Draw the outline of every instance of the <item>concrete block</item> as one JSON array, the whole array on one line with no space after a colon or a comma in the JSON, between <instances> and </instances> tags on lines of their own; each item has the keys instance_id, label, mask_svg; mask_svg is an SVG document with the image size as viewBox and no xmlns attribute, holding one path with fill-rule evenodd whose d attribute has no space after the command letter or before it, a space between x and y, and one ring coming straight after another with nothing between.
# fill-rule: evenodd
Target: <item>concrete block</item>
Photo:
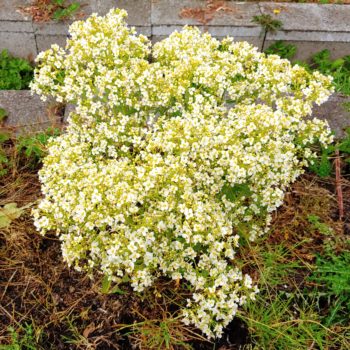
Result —
<instances>
[{"instance_id":1,"label":"concrete block","mask_svg":"<svg viewBox=\"0 0 350 350\"><path fill-rule=\"evenodd\" d=\"M204 10L208 9L206 2L199 0L185 0L181 1L177 0L154 0L152 3L152 25L167 25L171 24L176 25L194 25L203 24L200 20L192 18L187 18L180 15L184 9L195 9ZM258 26L252 22L253 16L261 14L258 4L254 3L247 3L232 1L226 1L223 5L212 12L209 16L212 19L207 23L208 25L241 26L247 27L250 26ZM205 17L208 18L208 13Z\"/></svg>"},{"instance_id":2,"label":"concrete block","mask_svg":"<svg viewBox=\"0 0 350 350\"><path fill-rule=\"evenodd\" d=\"M33 23L33 25L34 31L36 35L68 35L68 31L70 23L71 22L47 22L45 23Z\"/></svg>"},{"instance_id":3,"label":"concrete block","mask_svg":"<svg viewBox=\"0 0 350 350\"><path fill-rule=\"evenodd\" d=\"M0 21L0 32L10 32L29 33L33 33L33 27L31 22L25 21Z\"/></svg>"},{"instance_id":4,"label":"concrete block","mask_svg":"<svg viewBox=\"0 0 350 350\"><path fill-rule=\"evenodd\" d=\"M350 45L350 32L339 32L317 31L306 31L298 30L288 31L282 30L274 33L268 32L266 36L266 40L273 40L296 41L300 41L321 42L348 42ZM350 24L349 29L350 31Z\"/></svg>"},{"instance_id":5,"label":"concrete block","mask_svg":"<svg viewBox=\"0 0 350 350\"><path fill-rule=\"evenodd\" d=\"M32 0L0 0L0 20L25 21L31 21L31 17L29 15L21 13L20 7L26 7L31 6ZM97 0L85 0L81 2L82 6L81 11L79 9L78 13L82 13L82 17L85 17L89 15L93 12L97 12ZM77 0L70 0L66 3L73 2Z\"/></svg>"},{"instance_id":6,"label":"concrete block","mask_svg":"<svg viewBox=\"0 0 350 350\"><path fill-rule=\"evenodd\" d=\"M144 35L150 38L152 35L152 30L151 26L135 26L136 31L139 35L140 34Z\"/></svg>"},{"instance_id":7,"label":"concrete block","mask_svg":"<svg viewBox=\"0 0 350 350\"><path fill-rule=\"evenodd\" d=\"M31 17L25 16L19 11L19 7L25 7L29 5L30 5L31 1L29 0L1 0L0 3L0 21L4 20L5 21L31 21Z\"/></svg>"},{"instance_id":8,"label":"concrete block","mask_svg":"<svg viewBox=\"0 0 350 350\"><path fill-rule=\"evenodd\" d=\"M51 126L56 126L60 125L62 117L54 114L53 111L53 101L45 102L41 101L38 96L32 96L29 90L18 91L12 90L4 90L0 92L0 107L6 110L8 114L8 116L5 121L4 127L12 129L19 133L29 133L44 130Z\"/></svg>"},{"instance_id":9,"label":"concrete block","mask_svg":"<svg viewBox=\"0 0 350 350\"><path fill-rule=\"evenodd\" d=\"M35 37L33 33L8 32L0 32L0 51L4 49L8 49L11 54L21 57L26 58L29 56L37 56L37 50L36 46Z\"/></svg>"},{"instance_id":10,"label":"concrete block","mask_svg":"<svg viewBox=\"0 0 350 350\"><path fill-rule=\"evenodd\" d=\"M64 48L66 45L67 36L63 35L36 35L36 43L38 51L39 52L44 51L50 48L52 44L57 44L61 47Z\"/></svg>"},{"instance_id":11,"label":"concrete block","mask_svg":"<svg viewBox=\"0 0 350 350\"><path fill-rule=\"evenodd\" d=\"M337 138L341 138L345 136L344 129L350 126L350 113L349 108L346 104L350 104L350 97L339 94L334 94L329 100L320 106L315 106L312 117L315 117L323 120L327 120L332 130L334 131Z\"/></svg>"},{"instance_id":12,"label":"concrete block","mask_svg":"<svg viewBox=\"0 0 350 350\"><path fill-rule=\"evenodd\" d=\"M346 32L350 31L349 19L350 17L350 7L345 5L325 4L320 5L316 4L280 3L270 2L259 3L260 9L262 13L271 15L272 17L281 21L283 25L283 30L297 30L322 31L337 32L342 31ZM276 9L281 11L277 14L273 13Z\"/></svg>"},{"instance_id":13,"label":"concrete block","mask_svg":"<svg viewBox=\"0 0 350 350\"><path fill-rule=\"evenodd\" d=\"M213 26L209 26L208 31L212 36L217 38L220 40L228 36L233 37L235 41L246 41L257 47L261 51L263 44L263 38L264 38L262 29L257 27L239 27L229 26L225 27Z\"/></svg>"},{"instance_id":14,"label":"concrete block","mask_svg":"<svg viewBox=\"0 0 350 350\"><path fill-rule=\"evenodd\" d=\"M97 0L97 6L99 15L105 15L110 9L115 8L120 8L125 9L128 13L127 24L134 26L151 26L151 0Z\"/></svg>"}]
</instances>

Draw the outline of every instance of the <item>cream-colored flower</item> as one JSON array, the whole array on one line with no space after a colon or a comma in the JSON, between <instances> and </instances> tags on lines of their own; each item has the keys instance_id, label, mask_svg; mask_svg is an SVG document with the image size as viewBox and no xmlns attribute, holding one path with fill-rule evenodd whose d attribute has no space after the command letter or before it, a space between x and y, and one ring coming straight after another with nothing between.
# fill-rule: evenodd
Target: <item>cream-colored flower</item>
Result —
<instances>
[{"instance_id":1,"label":"cream-colored flower","mask_svg":"<svg viewBox=\"0 0 350 350\"><path fill-rule=\"evenodd\" d=\"M87 271L97 270L115 280L126 274L130 277L132 287L139 292L150 286L159 275L175 279L184 279L192 287L193 295L183 312L185 324L193 323L209 337L218 336L233 317L238 307L259 292L249 276L245 276L235 267L234 258L240 239L254 239L268 230L272 211L281 206L286 188L300 175L313 154L310 145L315 142L329 143L331 138L328 126L320 120L305 121L315 103L323 103L331 93L331 79L318 73L309 74L305 69L273 55L267 56L245 42L235 42L230 38L219 41L195 28L187 27L154 45L150 62L150 41L125 25L126 11L116 9L101 18L95 14L86 20L73 23L70 28L71 37L64 50L56 46L38 56L38 67L32 89L44 98L48 96L77 105L76 111L70 115L66 133L51 141L40 175L44 197L34 212L35 223L40 233L54 229L61 238L63 255L68 264Z\"/></svg>"}]
</instances>

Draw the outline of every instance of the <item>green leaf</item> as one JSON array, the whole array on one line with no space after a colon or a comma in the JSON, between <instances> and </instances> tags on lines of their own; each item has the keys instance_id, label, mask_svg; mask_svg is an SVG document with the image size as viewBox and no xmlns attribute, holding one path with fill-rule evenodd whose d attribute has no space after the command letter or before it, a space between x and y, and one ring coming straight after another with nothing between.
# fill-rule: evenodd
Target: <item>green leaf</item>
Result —
<instances>
[{"instance_id":1,"label":"green leaf","mask_svg":"<svg viewBox=\"0 0 350 350\"><path fill-rule=\"evenodd\" d=\"M130 281L130 278L126 273L122 278L121 282L124 283L126 283Z\"/></svg>"},{"instance_id":2,"label":"green leaf","mask_svg":"<svg viewBox=\"0 0 350 350\"><path fill-rule=\"evenodd\" d=\"M2 122L7 116L7 111L4 109L0 107L0 122Z\"/></svg>"},{"instance_id":3,"label":"green leaf","mask_svg":"<svg viewBox=\"0 0 350 350\"><path fill-rule=\"evenodd\" d=\"M17 207L17 203L10 203L3 206L5 207L0 208L0 228L5 228L9 227L13 220L17 219L21 216L23 212L23 208L19 208Z\"/></svg>"},{"instance_id":4,"label":"green leaf","mask_svg":"<svg viewBox=\"0 0 350 350\"><path fill-rule=\"evenodd\" d=\"M108 294L110 289L111 283L111 281L107 275L103 277L102 282L101 292L104 294Z\"/></svg>"},{"instance_id":5,"label":"green leaf","mask_svg":"<svg viewBox=\"0 0 350 350\"><path fill-rule=\"evenodd\" d=\"M243 196L249 196L251 193L249 186L246 184L237 184L233 186L232 186L225 184L222 188L220 192L220 196L225 195L228 200L232 202L236 201L239 198Z\"/></svg>"},{"instance_id":6,"label":"green leaf","mask_svg":"<svg viewBox=\"0 0 350 350\"><path fill-rule=\"evenodd\" d=\"M121 289L120 289L118 285L117 285L113 287L110 292L112 294L117 294L122 295L126 294L126 291L124 291Z\"/></svg>"},{"instance_id":7,"label":"green leaf","mask_svg":"<svg viewBox=\"0 0 350 350\"><path fill-rule=\"evenodd\" d=\"M10 139L10 135L5 133L0 133L0 143L3 143L9 140Z\"/></svg>"},{"instance_id":8,"label":"green leaf","mask_svg":"<svg viewBox=\"0 0 350 350\"><path fill-rule=\"evenodd\" d=\"M64 18L65 14L65 10L63 9L59 9L57 10L53 13L52 18L55 20L59 20Z\"/></svg>"},{"instance_id":9,"label":"green leaf","mask_svg":"<svg viewBox=\"0 0 350 350\"><path fill-rule=\"evenodd\" d=\"M333 62L331 66L332 69L336 69L342 66L343 66L344 62L344 60L342 59L338 59L334 61Z\"/></svg>"},{"instance_id":10,"label":"green leaf","mask_svg":"<svg viewBox=\"0 0 350 350\"><path fill-rule=\"evenodd\" d=\"M56 20L60 20L62 19L71 17L80 7L80 4L76 2L74 2L67 7L65 8L57 9L54 13L52 17Z\"/></svg>"},{"instance_id":11,"label":"green leaf","mask_svg":"<svg viewBox=\"0 0 350 350\"><path fill-rule=\"evenodd\" d=\"M67 9L67 11L68 11L72 14L77 11L80 7L81 5L77 2L75 2L71 4Z\"/></svg>"}]
</instances>

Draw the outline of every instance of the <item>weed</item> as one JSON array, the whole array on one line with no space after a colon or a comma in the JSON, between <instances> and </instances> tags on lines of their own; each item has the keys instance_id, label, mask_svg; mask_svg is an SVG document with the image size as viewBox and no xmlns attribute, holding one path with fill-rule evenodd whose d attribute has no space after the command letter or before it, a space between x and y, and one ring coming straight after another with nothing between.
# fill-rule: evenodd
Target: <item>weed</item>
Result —
<instances>
[{"instance_id":1,"label":"weed","mask_svg":"<svg viewBox=\"0 0 350 350\"><path fill-rule=\"evenodd\" d=\"M23 136L19 137L17 141L16 148L18 153L23 152L27 159L27 161L33 165L37 165L42 159L46 153L46 146L48 141L51 137L55 137L60 134L60 130L56 128L48 128L45 132L41 132L32 136L28 137Z\"/></svg>"},{"instance_id":2,"label":"weed","mask_svg":"<svg viewBox=\"0 0 350 350\"><path fill-rule=\"evenodd\" d=\"M9 203L5 205L3 206L5 207L0 207L0 228L5 228L9 227L11 223L22 215L24 211L25 207L23 208L19 208L17 207L17 203Z\"/></svg>"},{"instance_id":3,"label":"weed","mask_svg":"<svg viewBox=\"0 0 350 350\"><path fill-rule=\"evenodd\" d=\"M280 40L269 46L264 52L267 54L276 54L280 56L282 58L288 59L292 59L295 55L297 49L295 45L291 44L285 44L284 42Z\"/></svg>"},{"instance_id":4,"label":"weed","mask_svg":"<svg viewBox=\"0 0 350 350\"><path fill-rule=\"evenodd\" d=\"M14 57L9 54L8 50L3 50L0 54L0 90L20 90L27 89L30 83L33 78L33 68L29 61L19 58ZM4 112L5 112L2 108L1 116L5 118Z\"/></svg>"},{"instance_id":5,"label":"weed","mask_svg":"<svg viewBox=\"0 0 350 350\"><path fill-rule=\"evenodd\" d=\"M273 350L298 349L311 349L315 344L319 349L324 349L327 339L326 337L327 333L320 323L316 314L312 308L305 303L299 306L294 294L287 296L280 294L269 300L269 295L265 293L259 296L255 302L250 302L246 305L244 313L240 313L239 316L248 326L252 336L252 341L256 349Z\"/></svg>"},{"instance_id":6,"label":"weed","mask_svg":"<svg viewBox=\"0 0 350 350\"><path fill-rule=\"evenodd\" d=\"M60 134L60 130L57 128L48 128L47 130L30 136L20 136L17 138L13 135L6 133L0 133L0 178L8 174L9 170L14 171L21 166L32 169L36 169L41 163L42 158L46 155L46 146L48 141L51 137L55 137Z\"/></svg>"},{"instance_id":7,"label":"weed","mask_svg":"<svg viewBox=\"0 0 350 350\"><path fill-rule=\"evenodd\" d=\"M77 2L74 2L68 5L66 4L66 0L52 0L51 2L58 7L53 13L52 16L53 19L58 21L73 17L80 8L81 5Z\"/></svg>"},{"instance_id":8,"label":"weed","mask_svg":"<svg viewBox=\"0 0 350 350\"><path fill-rule=\"evenodd\" d=\"M310 68L313 70L317 70L324 74L332 76L334 80L334 84L337 91L349 95L350 93L350 55L334 60L330 59L330 51L326 49L319 52L312 56L311 59Z\"/></svg>"},{"instance_id":9,"label":"weed","mask_svg":"<svg viewBox=\"0 0 350 350\"><path fill-rule=\"evenodd\" d=\"M320 150L320 154L318 158L314 159L313 163L309 165L309 169L316 174L321 177L326 177L331 175L332 169L332 165L330 161L330 158L333 153L334 155L334 149L333 147L329 148L325 148L321 147Z\"/></svg>"},{"instance_id":10,"label":"weed","mask_svg":"<svg viewBox=\"0 0 350 350\"><path fill-rule=\"evenodd\" d=\"M36 342L35 342L32 325L28 324L23 325L25 326L21 326L19 332L24 334L20 336L15 330L13 327L9 327L9 331L11 336L11 344L7 345L0 345L0 350L37 350Z\"/></svg>"},{"instance_id":11,"label":"weed","mask_svg":"<svg viewBox=\"0 0 350 350\"><path fill-rule=\"evenodd\" d=\"M332 145L326 148L320 146L319 155L317 158L313 160L313 164L309 165L309 169L316 174L321 177L326 177L331 175L332 169L331 158L335 156L336 152L339 151L343 159L346 163L350 163L350 127L345 130L346 135L343 139Z\"/></svg>"},{"instance_id":12,"label":"weed","mask_svg":"<svg viewBox=\"0 0 350 350\"><path fill-rule=\"evenodd\" d=\"M312 226L310 227L314 230L316 230L320 233L326 236L328 236L334 234L334 231L326 224L321 222L319 216L313 214L309 214L307 218L309 222Z\"/></svg>"},{"instance_id":13,"label":"weed","mask_svg":"<svg viewBox=\"0 0 350 350\"><path fill-rule=\"evenodd\" d=\"M81 7L80 3L75 1L69 4L68 5L67 0L35 0L31 6L23 7L20 8L21 12L31 15L34 22L43 22L51 20L62 21L76 16L78 11Z\"/></svg>"},{"instance_id":14,"label":"weed","mask_svg":"<svg viewBox=\"0 0 350 350\"><path fill-rule=\"evenodd\" d=\"M0 177L6 174L7 174L7 168L6 168L9 161L7 154L3 146L4 143L10 139L9 135L5 133L0 133Z\"/></svg>"},{"instance_id":15,"label":"weed","mask_svg":"<svg viewBox=\"0 0 350 350\"><path fill-rule=\"evenodd\" d=\"M273 33L281 29L283 24L282 23L280 20L274 19L271 15L267 14L261 14L263 15L254 16L252 22L257 24L261 25L263 29L267 32L269 32Z\"/></svg>"}]
</instances>

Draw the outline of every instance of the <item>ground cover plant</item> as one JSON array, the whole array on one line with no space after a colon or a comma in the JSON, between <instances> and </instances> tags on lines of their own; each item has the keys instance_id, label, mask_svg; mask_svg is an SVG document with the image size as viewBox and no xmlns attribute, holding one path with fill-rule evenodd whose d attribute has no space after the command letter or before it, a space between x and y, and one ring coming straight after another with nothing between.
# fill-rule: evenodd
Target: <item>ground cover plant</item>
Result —
<instances>
[{"instance_id":1,"label":"ground cover plant","mask_svg":"<svg viewBox=\"0 0 350 350\"><path fill-rule=\"evenodd\" d=\"M274 55L266 56L247 43L236 43L230 38L219 41L195 28L187 27L153 46L151 61L149 40L128 28L124 21L126 11L112 10L106 17L91 16L86 22L75 22L70 29L71 38L67 43L66 51L56 45L38 56L38 67L32 89L44 97L53 96L59 102L74 103L77 111L71 115L66 133L52 141L40 175L44 197L34 212L36 226L42 234L54 230L61 240L64 260L79 271L83 270L91 274L98 270L114 288L126 282L137 292L144 292L160 278L166 277L186 286L189 294L180 307L179 316L186 325L195 325L209 338L220 336L240 306L255 298L259 288L248 274L243 274L234 259L239 246L267 232L271 219L271 213L282 204L286 188L300 175L313 156L312 145L317 142L325 147L333 140L325 121L304 119L311 111L313 103L322 104L332 92L331 79L317 72L310 72Z\"/></svg>"},{"instance_id":2,"label":"ground cover plant","mask_svg":"<svg viewBox=\"0 0 350 350\"><path fill-rule=\"evenodd\" d=\"M28 89L29 84L33 78L34 68L30 62L24 59L13 57L7 50L3 50L0 54L0 90L19 90Z\"/></svg>"}]
</instances>

